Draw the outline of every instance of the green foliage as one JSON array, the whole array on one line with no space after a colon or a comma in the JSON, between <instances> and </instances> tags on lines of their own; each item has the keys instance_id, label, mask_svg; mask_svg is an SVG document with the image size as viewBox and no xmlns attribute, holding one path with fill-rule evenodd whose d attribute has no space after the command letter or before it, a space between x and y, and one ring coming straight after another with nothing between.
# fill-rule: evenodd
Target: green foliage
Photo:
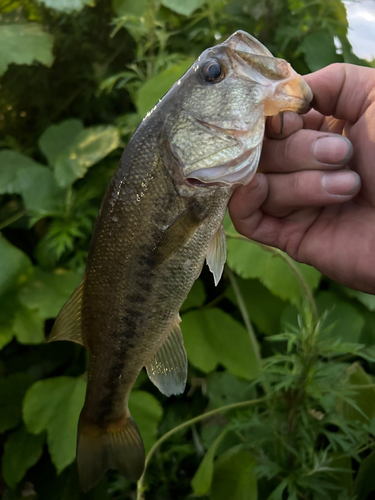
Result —
<instances>
[{"instance_id":1,"label":"green foliage","mask_svg":"<svg viewBox=\"0 0 375 500\"><path fill-rule=\"evenodd\" d=\"M4 478L7 484L12 488L16 486L24 476L27 470L31 467L38 461L42 454L45 437L43 434L36 436L27 432L26 428L23 426L10 435L4 445L4 453L2 459L2 469Z\"/></svg>"},{"instance_id":2,"label":"green foliage","mask_svg":"<svg viewBox=\"0 0 375 500\"><path fill-rule=\"evenodd\" d=\"M0 292L0 425L2 456L0 494L7 500L29 497L45 500L82 499L74 464L77 424L85 393L86 354L81 346L65 343L44 343L56 315L82 278L93 228L102 197L120 158L121 150L140 121L201 52L241 28L257 36L275 55L287 59L302 75L336 61L366 64L353 53L349 40L345 7L341 0L153 0L98 2L91 0L0 1ZM227 267L217 290L206 267L193 287L180 313L189 362L188 389L182 397L162 397L142 373L130 398L130 410L139 427L149 456L146 473L136 493L136 486L112 471L87 497L93 500L126 500L143 497L147 500L200 498L244 500L266 499L363 500L375 490L373 475L375 427L375 297L334 284L310 267L293 262L286 254L248 241L236 233L228 217L225 221L228 247Z\"/></svg>"},{"instance_id":3,"label":"green foliage","mask_svg":"<svg viewBox=\"0 0 375 500\"><path fill-rule=\"evenodd\" d=\"M58 377L35 382L29 389L25 397L23 407L23 416L28 432L39 435L42 431L47 431L47 442L52 461L56 467L58 473L62 471L65 467L74 461L76 448L77 429L79 414L83 405L86 386L86 382L82 378L62 377Z\"/></svg>"},{"instance_id":4,"label":"green foliage","mask_svg":"<svg viewBox=\"0 0 375 500\"><path fill-rule=\"evenodd\" d=\"M53 43L53 37L49 34L44 32L40 24L36 23L11 23L0 25L0 75L5 72L9 64L32 64L35 60L46 65L51 65L53 61L52 49Z\"/></svg>"}]
</instances>

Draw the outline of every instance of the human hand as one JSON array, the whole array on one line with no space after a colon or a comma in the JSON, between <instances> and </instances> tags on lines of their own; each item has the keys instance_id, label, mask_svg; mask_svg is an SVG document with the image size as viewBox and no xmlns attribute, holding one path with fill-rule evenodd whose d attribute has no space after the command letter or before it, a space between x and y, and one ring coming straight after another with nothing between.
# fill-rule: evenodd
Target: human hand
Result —
<instances>
[{"instance_id":1,"label":"human hand","mask_svg":"<svg viewBox=\"0 0 375 500\"><path fill-rule=\"evenodd\" d=\"M309 264L331 278L347 286L375 294L375 69L345 64L335 64L304 77L314 93L313 109L302 117L290 112L285 112L283 131L280 135L280 116L268 119L264 146L259 171L251 183L236 190L229 203L230 214L237 231L251 239L286 251L296 261Z\"/></svg>"}]
</instances>

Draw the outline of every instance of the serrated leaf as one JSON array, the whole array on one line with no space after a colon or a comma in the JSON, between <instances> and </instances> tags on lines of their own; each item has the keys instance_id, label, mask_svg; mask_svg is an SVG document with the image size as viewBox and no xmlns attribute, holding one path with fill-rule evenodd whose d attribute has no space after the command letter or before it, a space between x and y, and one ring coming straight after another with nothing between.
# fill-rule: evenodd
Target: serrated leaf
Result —
<instances>
[{"instance_id":1,"label":"serrated leaf","mask_svg":"<svg viewBox=\"0 0 375 500\"><path fill-rule=\"evenodd\" d=\"M338 338L343 342L350 342L354 343L358 342L364 323L364 319L356 308L349 303L342 300L332 292L321 292L316 299L317 308L319 313L322 314L326 311L329 312L321 327L324 328L329 326L329 330L326 334L328 338Z\"/></svg>"},{"instance_id":2,"label":"serrated leaf","mask_svg":"<svg viewBox=\"0 0 375 500\"><path fill-rule=\"evenodd\" d=\"M28 256L16 247L14 246L0 234L0 253L1 257L0 262L0 296L6 292L17 287L22 283L28 280L32 272L32 264Z\"/></svg>"},{"instance_id":3,"label":"serrated leaf","mask_svg":"<svg viewBox=\"0 0 375 500\"><path fill-rule=\"evenodd\" d=\"M189 68L193 64L194 60L193 58L188 58L172 66L166 70L148 80L139 90L136 103L140 114L144 116L168 91L171 87Z\"/></svg>"},{"instance_id":4,"label":"serrated leaf","mask_svg":"<svg viewBox=\"0 0 375 500\"><path fill-rule=\"evenodd\" d=\"M23 406L23 418L29 432L37 434L47 430L47 442L52 461L58 473L74 461L76 452L77 428L79 416L84 402L86 387L86 381L81 378L63 377L58 377L39 381L32 385L26 394Z\"/></svg>"},{"instance_id":5,"label":"serrated leaf","mask_svg":"<svg viewBox=\"0 0 375 500\"><path fill-rule=\"evenodd\" d=\"M12 328L14 334L19 342L23 344L37 344L45 342L44 331L44 319L35 311L21 305L16 311Z\"/></svg>"},{"instance_id":6,"label":"serrated leaf","mask_svg":"<svg viewBox=\"0 0 375 500\"><path fill-rule=\"evenodd\" d=\"M47 159L49 164L53 166L59 154L61 153L73 143L78 135L83 129L83 123L77 119L69 119L57 124L49 126L43 133L39 139L38 143L42 152Z\"/></svg>"},{"instance_id":7,"label":"serrated leaf","mask_svg":"<svg viewBox=\"0 0 375 500\"><path fill-rule=\"evenodd\" d=\"M43 4L47 7L60 12L70 13L74 12L78 12L82 10L86 6L92 7L96 4L94 0L37 0L37 3Z\"/></svg>"},{"instance_id":8,"label":"serrated leaf","mask_svg":"<svg viewBox=\"0 0 375 500\"><path fill-rule=\"evenodd\" d=\"M0 152L0 163L2 166L0 173L0 193L21 194L27 209L36 212L42 216L61 214L64 210L66 195L66 191L60 188L55 181L53 173L46 167L15 151L7 150Z\"/></svg>"},{"instance_id":9,"label":"serrated leaf","mask_svg":"<svg viewBox=\"0 0 375 500\"><path fill-rule=\"evenodd\" d=\"M132 390L129 400L129 408L130 412L138 426L144 443L146 454L157 440L157 430L163 414L163 410L162 406L156 398L147 392L141 391L136 391Z\"/></svg>"},{"instance_id":10,"label":"serrated leaf","mask_svg":"<svg viewBox=\"0 0 375 500\"><path fill-rule=\"evenodd\" d=\"M44 32L41 25L36 23L14 23L12 24L4 24L0 25L0 75L5 72L9 64L13 63L18 64L31 64L35 62L39 62L46 65L51 65L53 61L52 47L53 45L53 36Z\"/></svg>"},{"instance_id":11,"label":"serrated leaf","mask_svg":"<svg viewBox=\"0 0 375 500\"><path fill-rule=\"evenodd\" d=\"M24 476L27 470L35 464L39 459L42 453L45 438L44 434L34 435L27 432L25 426L23 426L8 437L4 445L4 451L2 459L2 470L3 476L7 484L12 488L14 488Z\"/></svg>"},{"instance_id":12,"label":"serrated leaf","mask_svg":"<svg viewBox=\"0 0 375 500\"><path fill-rule=\"evenodd\" d=\"M256 355L246 329L229 315L218 309L211 309L189 312L184 315L181 327L184 335L185 345L190 362L201 370L207 373L215 369L218 364L222 364L234 375L251 380L258 376L258 364Z\"/></svg>"},{"instance_id":13,"label":"serrated leaf","mask_svg":"<svg viewBox=\"0 0 375 500\"><path fill-rule=\"evenodd\" d=\"M203 5L207 0L183 0L185 1L177 0L162 0L162 5L179 14L182 14L186 16L190 16L195 10Z\"/></svg>"},{"instance_id":14,"label":"serrated leaf","mask_svg":"<svg viewBox=\"0 0 375 500\"><path fill-rule=\"evenodd\" d=\"M100 161L120 145L120 139L118 129L112 126L98 126L82 130L77 136L74 142L57 157L54 167L55 177L58 183L62 187L66 187L70 185L79 178L83 178L89 167Z\"/></svg>"},{"instance_id":15,"label":"serrated leaf","mask_svg":"<svg viewBox=\"0 0 375 500\"><path fill-rule=\"evenodd\" d=\"M57 272L45 272L38 268L35 268L34 279L21 290L19 297L21 303L31 309L38 310L39 316L45 319L50 318L54 318L68 299L80 282L82 278L81 274L76 273L71 271L61 270Z\"/></svg>"},{"instance_id":16,"label":"serrated leaf","mask_svg":"<svg viewBox=\"0 0 375 500\"><path fill-rule=\"evenodd\" d=\"M218 447L227 433L227 429L225 429L213 442L210 446L205 455L200 465L191 482L192 489L195 495L204 495L208 493L211 487L212 480L213 476L214 466L214 460Z\"/></svg>"},{"instance_id":17,"label":"serrated leaf","mask_svg":"<svg viewBox=\"0 0 375 500\"><path fill-rule=\"evenodd\" d=\"M181 308L181 312L182 311L192 308L202 306L206 298L206 294L203 283L199 278L194 283L186 299Z\"/></svg>"},{"instance_id":18,"label":"serrated leaf","mask_svg":"<svg viewBox=\"0 0 375 500\"><path fill-rule=\"evenodd\" d=\"M4 378L0 378L0 433L18 426L22 419L22 401L27 390L33 382L32 378L24 373L16 373Z\"/></svg>"},{"instance_id":19,"label":"serrated leaf","mask_svg":"<svg viewBox=\"0 0 375 500\"><path fill-rule=\"evenodd\" d=\"M305 55L305 59L311 71L315 71L335 62L341 62L342 58L336 53L336 48L334 42L333 36L329 33L325 31L319 31L314 33L310 33L305 36L300 46Z\"/></svg>"},{"instance_id":20,"label":"serrated leaf","mask_svg":"<svg viewBox=\"0 0 375 500\"><path fill-rule=\"evenodd\" d=\"M291 269L283 258L264 249L254 242L238 240L232 238L228 238L227 245L227 262L230 268L243 278L257 278L275 295L296 305L300 305L302 294L302 290L299 282ZM310 266L294 262L294 265L299 269L310 288L314 290L318 285L321 277L320 273Z\"/></svg>"},{"instance_id":21,"label":"serrated leaf","mask_svg":"<svg viewBox=\"0 0 375 500\"><path fill-rule=\"evenodd\" d=\"M254 469L256 462L251 453L245 450L239 451L235 448L229 450L219 457L215 464L214 475L210 495L210 499L215 500L247 500L258 500L257 485L257 481Z\"/></svg>"}]
</instances>

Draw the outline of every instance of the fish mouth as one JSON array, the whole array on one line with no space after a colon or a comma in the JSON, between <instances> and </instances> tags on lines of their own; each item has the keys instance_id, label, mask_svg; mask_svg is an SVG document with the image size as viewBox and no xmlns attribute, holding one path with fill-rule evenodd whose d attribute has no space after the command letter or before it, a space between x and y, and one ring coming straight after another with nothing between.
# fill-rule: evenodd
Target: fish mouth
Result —
<instances>
[{"instance_id":1,"label":"fish mouth","mask_svg":"<svg viewBox=\"0 0 375 500\"><path fill-rule=\"evenodd\" d=\"M213 167L205 168L190 172L186 180L194 187L210 187L222 185L233 186L231 185L241 184L246 185L252 180L259 162L261 150L261 143L254 148L245 151L237 157L223 164Z\"/></svg>"}]
</instances>

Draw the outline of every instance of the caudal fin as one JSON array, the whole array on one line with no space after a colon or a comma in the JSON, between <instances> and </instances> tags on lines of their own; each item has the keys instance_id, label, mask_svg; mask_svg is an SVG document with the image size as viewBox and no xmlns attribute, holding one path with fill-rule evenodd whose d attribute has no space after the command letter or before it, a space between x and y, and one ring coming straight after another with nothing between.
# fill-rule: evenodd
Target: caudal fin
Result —
<instances>
[{"instance_id":1,"label":"caudal fin","mask_svg":"<svg viewBox=\"0 0 375 500\"><path fill-rule=\"evenodd\" d=\"M125 416L118 421L111 424L105 429L87 422L81 414L78 430L77 457L77 462L81 488L85 492L89 491L92 487L96 485L108 469L116 469L129 479L138 480L141 476L144 469L145 457L144 446L137 426L129 412Z\"/></svg>"}]
</instances>

